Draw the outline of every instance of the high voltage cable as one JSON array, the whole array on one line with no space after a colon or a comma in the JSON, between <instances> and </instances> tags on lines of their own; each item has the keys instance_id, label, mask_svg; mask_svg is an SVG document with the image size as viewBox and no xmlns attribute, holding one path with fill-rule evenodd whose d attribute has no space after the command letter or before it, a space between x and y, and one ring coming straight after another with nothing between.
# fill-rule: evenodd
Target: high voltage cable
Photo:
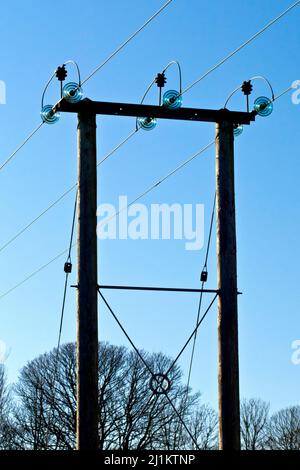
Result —
<instances>
[{"instance_id":1,"label":"high voltage cable","mask_svg":"<svg viewBox=\"0 0 300 470\"><path fill-rule=\"evenodd\" d=\"M232 52L211 68L199 78L182 91L181 96L187 92L197 84L201 82L205 78L222 65L230 59L241 50L249 44L268 29L288 13L294 8L300 4L300 0L298 0L279 15L272 20L266 25L251 37L245 42Z\"/></svg>"},{"instance_id":2,"label":"high voltage cable","mask_svg":"<svg viewBox=\"0 0 300 470\"><path fill-rule=\"evenodd\" d=\"M30 222L18 232L10 239L4 244L0 248L0 253L8 246L13 242L28 229L44 215L52 208L71 192L72 190L76 188L77 184L76 182L73 186L68 189L52 203ZM139 129L135 129L130 133L129 133L127 137L123 140L106 155L101 161L96 164L99 166L133 137L137 133ZM271 101L275 101L294 89L294 86L290 86L282 92L275 96ZM30 139L26 138L28 139L24 142L22 146ZM238 87L234 92L238 90L241 87ZM36 127L35 133L38 129ZM17 152L15 151L12 156ZM19 149L22 147L20 145ZM6 162L10 161L8 159ZM2 166L6 165L4 163ZM39 127L41 127L42 123Z\"/></svg>"},{"instance_id":3,"label":"high voltage cable","mask_svg":"<svg viewBox=\"0 0 300 470\"><path fill-rule=\"evenodd\" d=\"M183 162L173 170L167 175L158 181L154 184L123 208L111 217L108 221L119 215L120 212L129 208L129 207L158 186L164 181L170 177L190 162L197 156L202 153L214 144L215 140L207 145L202 149L191 157ZM7 291L0 295L0 300L7 295L29 280L34 276L54 262L65 254L68 250L66 249L55 257L32 273L28 276L22 281ZM286 94L286 93L294 87L290 87L285 90L276 96L275 95L274 101ZM112 150L113 153L116 149L120 147L120 144ZM107 157L106 155L103 160L98 163L101 164ZM128 140L129 136L127 136L123 142ZM134 135L135 131L130 134Z\"/></svg>"},{"instance_id":4,"label":"high voltage cable","mask_svg":"<svg viewBox=\"0 0 300 470\"><path fill-rule=\"evenodd\" d=\"M286 94L290 91L296 88L292 87L294 86L291 86L289 87L285 90L274 97L273 101L275 101L280 98Z\"/></svg>"},{"instance_id":5,"label":"high voltage cable","mask_svg":"<svg viewBox=\"0 0 300 470\"><path fill-rule=\"evenodd\" d=\"M298 0L284 11L278 16L271 21L263 28L256 33L250 38L240 46L210 69L206 73L196 80L180 93L181 96L186 93L197 84L222 65L241 50L254 40L293 9L295 7L300 4L300 0ZM89 75L83 80L82 84L87 82L91 78L119 52L135 37L156 17L174 0L170 0L164 5L148 20L134 33L123 43L103 62ZM25 140L3 163L0 167L0 172L23 146L28 142L44 123L42 122L33 130Z\"/></svg>"},{"instance_id":6,"label":"high voltage cable","mask_svg":"<svg viewBox=\"0 0 300 470\"><path fill-rule=\"evenodd\" d=\"M11 161L18 152L18 151L22 149L26 144L38 131L42 126L44 123L45 122L41 122L26 138L13 152L0 166L0 171Z\"/></svg>"},{"instance_id":7,"label":"high voltage cable","mask_svg":"<svg viewBox=\"0 0 300 470\"><path fill-rule=\"evenodd\" d=\"M136 31L124 42L103 62L92 71L82 82L82 84L86 83L93 76L102 68L131 41L133 39L151 22L174 0L169 0L155 13Z\"/></svg>"},{"instance_id":8,"label":"high voltage cable","mask_svg":"<svg viewBox=\"0 0 300 470\"><path fill-rule=\"evenodd\" d=\"M207 267L207 265L210 248L212 232L215 212L216 200L216 193L215 193L212 212L211 216L209 232L206 254L203 269L204 271ZM191 355L189 368L187 385L187 389L189 388L191 376L194 357L196 343L197 335L198 330L195 330ZM202 304L203 294L201 291L200 295L198 307L198 311L196 321L196 325L199 323ZM204 281L202 281L202 284L201 289L205 288L204 287Z\"/></svg>"},{"instance_id":9,"label":"high voltage cable","mask_svg":"<svg viewBox=\"0 0 300 470\"><path fill-rule=\"evenodd\" d=\"M44 215L55 206L71 192L77 187L77 182L63 193L53 202L47 207L37 216L0 247L0 253L8 247L12 243L18 238L33 225ZM111 156L133 137L133 136L139 131L135 129L123 140L108 153L102 160L97 163L97 166L99 166Z\"/></svg>"},{"instance_id":10,"label":"high voltage cable","mask_svg":"<svg viewBox=\"0 0 300 470\"><path fill-rule=\"evenodd\" d=\"M132 205L139 200L144 196L148 194L157 187L184 167L194 160L195 158L203 153L215 143L215 139L207 145L177 166L171 171L166 175L153 184L146 190L144 191L127 205L113 215L111 218L107 219L105 223L112 219L116 217L123 211L127 209ZM65 249L49 261L33 272L28 276L20 282L11 288L7 291L0 295L0 300L9 294L29 280L41 271L53 263L67 253L69 249ZM76 246L77 242L72 245L72 247ZM101 224L98 225L101 227Z\"/></svg>"},{"instance_id":11,"label":"high voltage cable","mask_svg":"<svg viewBox=\"0 0 300 470\"><path fill-rule=\"evenodd\" d=\"M169 0L155 13L137 30L125 41L98 66L81 82L81 85L85 83L91 78L101 69L114 57L130 42L156 18L173 0ZM0 172L4 168L25 145L38 131L42 126L45 122L41 122L26 138L18 147L0 166Z\"/></svg>"},{"instance_id":12,"label":"high voltage cable","mask_svg":"<svg viewBox=\"0 0 300 470\"><path fill-rule=\"evenodd\" d=\"M40 272L57 260L61 257L68 252L68 249L65 249L49 261L34 271L24 279L20 282L1 295L0 294L0 299L4 298L6 296L13 291L22 285Z\"/></svg>"}]
</instances>

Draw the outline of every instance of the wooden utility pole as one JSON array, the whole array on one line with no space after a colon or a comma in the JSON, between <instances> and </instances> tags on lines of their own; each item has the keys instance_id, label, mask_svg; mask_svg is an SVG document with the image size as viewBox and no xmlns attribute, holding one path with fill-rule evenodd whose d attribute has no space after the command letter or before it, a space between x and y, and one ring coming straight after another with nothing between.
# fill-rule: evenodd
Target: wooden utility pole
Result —
<instances>
[{"instance_id":1,"label":"wooden utility pole","mask_svg":"<svg viewBox=\"0 0 300 470\"><path fill-rule=\"evenodd\" d=\"M234 144L233 123L224 120L216 125L216 197L217 238L218 282L219 296L218 319L218 374L219 396L219 446L221 450L240 450L240 413L239 390L238 341L237 296L236 226L235 219L234 161Z\"/></svg>"},{"instance_id":2,"label":"wooden utility pole","mask_svg":"<svg viewBox=\"0 0 300 470\"><path fill-rule=\"evenodd\" d=\"M78 450L96 450L98 446L98 331L97 308L98 297L97 286L97 246L96 223L97 189L96 164L96 115L84 110L78 113L78 224L77 228L78 238L78 286L77 309L77 444Z\"/></svg>"}]
</instances>

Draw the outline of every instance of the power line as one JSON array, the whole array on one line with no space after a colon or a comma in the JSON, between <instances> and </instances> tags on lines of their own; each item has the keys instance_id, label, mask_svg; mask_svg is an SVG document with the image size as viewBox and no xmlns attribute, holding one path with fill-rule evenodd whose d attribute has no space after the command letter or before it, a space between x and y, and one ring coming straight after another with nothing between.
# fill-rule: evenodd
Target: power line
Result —
<instances>
[{"instance_id":1,"label":"power line","mask_svg":"<svg viewBox=\"0 0 300 470\"><path fill-rule=\"evenodd\" d=\"M4 244L0 247L0 253L4 250L19 237L33 225L44 215L52 208L56 205L64 198L74 189L76 188L77 184L75 184L66 191L57 199L46 208L37 216L30 222L25 226L11 238Z\"/></svg>"},{"instance_id":2,"label":"power line","mask_svg":"<svg viewBox=\"0 0 300 470\"><path fill-rule=\"evenodd\" d=\"M51 399L53 403L55 399L55 384L57 380L58 366L62 331L64 316L66 301L68 282L69 276L71 269L65 269L65 278L61 310L59 328L58 338L55 359L54 371L51 383L51 388L50 392L52 396ZM72 269L71 261L71 253L73 241L76 214L77 206L77 191L76 193L72 221L70 238L68 254L66 263L65 268L67 263L68 263ZM50 425L52 424L54 417L54 408L52 408L52 412L48 421L46 436L46 448L48 448L49 435L50 431Z\"/></svg>"},{"instance_id":3,"label":"power line","mask_svg":"<svg viewBox=\"0 0 300 470\"><path fill-rule=\"evenodd\" d=\"M222 65L241 50L254 40L260 35L283 17L299 4L300 0L298 0L270 22L240 46L227 56L210 69L203 75L195 81L180 93L182 95L187 92L197 84ZM83 80L82 84L86 83L93 76L102 68L135 37L154 19L174 0L170 0L165 4L153 15L134 33L123 43L103 62L91 73ZM24 145L28 142L44 123L42 122L34 129L24 141L3 163L0 167L0 171L6 166Z\"/></svg>"},{"instance_id":4,"label":"power line","mask_svg":"<svg viewBox=\"0 0 300 470\"><path fill-rule=\"evenodd\" d=\"M202 273L205 269L207 273L207 265L210 248L211 240L213 225L215 211L216 199L216 192L215 192L211 217L210 224L209 233L206 252ZM188 372L188 378L186 388L185 404L187 402L188 396L191 377L194 358L198 329L195 329L191 354ZM197 313L196 324L195 326L196 328L200 320L201 309L202 305L203 295L203 291L201 291L198 305L198 309ZM207 280L202 280L201 289L204 289L204 285ZM180 428L179 433L180 437L182 432L182 428Z\"/></svg>"},{"instance_id":5,"label":"power line","mask_svg":"<svg viewBox=\"0 0 300 470\"><path fill-rule=\"evenodd\" d=\"M36 222L52 208L57 204L73 190L77 187L77 182L73 186L68 189L52 203L46 208L36 217L18 232L2 246L0 246L0 253L13 242ZM97 166L99 166L118 150L130 140L139 130L139 128L136 128L126 136L124 140L123 140L106 155L102 160L97 163ZM271 101L275 101L283 96L293 89L293 86L289 86L289 87L274 97ZM241 87L237 87L233 93L237 91ZM209 146L213 144L208 144ZM133 201L133 203L137 201Z\"/></svg>"},{"instance_id":6,"label":"power line","mask_svg":"<svg viewBox=\"0 0 300 470\"><path fill-rule=\"evenodd\" d=\"M207 145L189 158L183 162L162 178L156 182L138 196L126 206L116 213L109 219L106 222L116 217L124 210L128 209L132 205L139 200L144 196L149 193L165 181L176 173L185 166L194 160L195 158L203 153L214 144L215 140L214 140ZM69 251L66 249L36 270L20 282L11 288L7 291L0 295L0 300L19 287L29 280L41 271L53 263ZM71 246L73 247L77 244L75 243Z\"/></svg>"},{"instance_id":7,"label":"power line","mask_svg":"<svg viewBox=\"0 0 300 470\"><path fill-rule=\"evenodd\" d=\"M156 12L137 30L125 41L112 53L98 66L81 82L81 86L88 81L114 57L130 42L156 18L173 0L169 0ZM42 126L45 122L41 122L28 136L6 160L0 165L0 172L14 157L38 131ZM54 74L52 74L50 81L52 80ZM47 84L49 84L49 80Z\"/></svg>"},{"instance_id":8,"label":"power line","mask_svg":"<svg viewBox=\"0 0 300 470\"><path fill-rule=\"evenodd\" d=\"M290 91L294 89L293 86L291 86L289 87L274 97L273 101L275 101L280 98L286 94Z\"/></svg>"},{"instance_id":9,"label":"power line","mask_svg":"<svg viewBox=\"0 0 300 470\"><path fill-rule=\"evenodd\" d=\"M59 331L57 347L58 351L60 347L62 330L64 315L66 298L67 286L69 276L70 272L69 270L65 270L66 272L64 289L62 305ZM72 223L70 240L69 245L68 254L66 263L70 263L71 265L71 254L73 243L74 231L77 206L77 197L78 193L76 191L75 201L74 206Z\"/></svg>"},{"instance_id":10,"label":"power line","mask_svg":"<svg viewBox=\"0 0 300 470\"><path fill-rule=\"evenodd\" d=\"M115 214L108 220L110 220L119 215L120 212L129 208L133 204L149 193L157 187L163 182L189 163L195 158L199 155L204 152L214 144L215 140L213 140L198 152L188 159L183 162L173 170L164 177L156 182L127 205ZM65 254L68 250L66 249L55 257L32 273L28 276L22 281L7 291L0 295L0 300L7 295L29 280L41 271L47 267ZM274 101L284 95L293 88L289 87L281 93L274 97ZM118 148L120 148L120 144L116 147L110 152L114 152ZM123 142L127 141L130 135L130 134L124 140ZM107 158L105 157L99 164ZM134 136L135 132L130 133Z\"/></svg>"},{"instance_id":11,"label":"power line","mask_svg":"<svg viewBox=\"0 0 300 470\"><path fill-rule=\"evenodd\" d=\"M0 166L0 172L14 157L26 144L38 131L42 126L44 123L45 122L41 122L38 126L34 128L34 129L25 139L13 152Z\"/></svg>"},{"instance_id":12,"label":"power line","mask_svg":"<svg viewBox=\"0 0 300 470\"><path fill-rule=\"evenodd\" d=\"M245 42L232 52L211 68L208 71L182 91L181 96L187 92L197 84L199 83L214 71L217 69L231 58L241 50L249 44L273 25L291 11L295 7L300 4L300 0L298 0L279 15L272 20L266 25L251 37Z\"/></svg>"},{"instance_id":13,"label":"power line","mask_svg":"<svg viewBox=\"0 0 300 470\"><path fill-rule=\"evenodd\" d=\"M10 245L17 239L32 226L43 216L60 202L71 192L77 187L77 182L63 193L53 202L48 206L39 214L12 237L0 247L0 254L4 250ZM133 137L139 130L136 129L133 131L115 147L105 156L97 164L98 167L103 163Z\"/></svg>"}]
</instances>

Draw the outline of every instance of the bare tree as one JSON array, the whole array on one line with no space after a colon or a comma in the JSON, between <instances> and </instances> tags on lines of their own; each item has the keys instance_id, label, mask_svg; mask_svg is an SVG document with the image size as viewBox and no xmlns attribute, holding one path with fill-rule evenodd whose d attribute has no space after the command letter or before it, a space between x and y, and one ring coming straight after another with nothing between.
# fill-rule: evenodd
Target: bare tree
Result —
<instances>
[{"instance_id":1,"label":"bare tree","mask_svg":"<svg viewBox=\"0 0 300 470\"><path fill-rule=\"evenodd\" d=\"M279 411L272 415L269 421L267 433L267 447L272 450L300 450L300 406L292 406Z\"/></svg>"},{"instance_id":2,"label":"bare tree","mask_svg":"<svg viewBox=\"0 0 300 470\"><path fill-rule=\"evenodd\" d=\"M7 384L4 365L0 363L0 451L9 448L15 449L15 447L13 444L14 431L13 426L11 422L10 416L10 412L12 408L12 400L11 396L10 389Z\"/></svg>"},{"instance_id":3,"label":"bare tree","mask_svg":"<svg viewBox=\"0 0 300 470\"><path fill-rule=\"evenodd\" d=\"M214 409L212 409L209 405L205 404L199 407L193 415L190 424L190 428L197 444L198 449L207 450L212 450L218 448L218 416Z\"/></svg>"},{"instance_id":4,"label":"bare tree","mask_svg":"<svg viewBox=\"0 0 300 470\"><path fill-rule=\"evenodd\" d=\"M126 348L113 346L103 342L99 346L99 449L150 449L179 448L181 444L186 448L192 448L193 444L186 433L178 440L178 430L183 418L196 434L200 429L201 413L196 411L199 407L199 394L189 394L186 401L186 388L181 384L182 374L178 366L172 367L169 377L171 386L167 396L154 394L149 385L151 377L150 369L155 374L164 374L170 367L172 360L162 354L150 354L140 350L143 360L134 352L128 352ZM75 345L70 343L62 346L58 355L56 350L45 354L28 363L21 371L19 380L15 388L17 403L13 413L16 430L15 435L15 445L27 449L75 449L76 397L76 374Z\"/></svg>"},{"instance_id":5,"label":"bare tree","mask_svg":"<svg viewBox=\"0 0 300 470\"><path fill-rule=\"evenodd\" d=\"M0 449L3 449L4 435L5 419L7 403L7 390L5 378L5 373L3 364L0 364Z\"/></svg>"},{"instance_id":6,"label":"bare tree","mask_svg":"<svg viewBox=\"0 0 300 470\"><path fill-rule=\"evenodd\" d=\"M241 440L242 448L246 450L254 450L263 449L265 444L266 432L268 420L269 408L269 404L260 399L251 398L242 400L241 405Z\"/></svg>"}]
</instances>

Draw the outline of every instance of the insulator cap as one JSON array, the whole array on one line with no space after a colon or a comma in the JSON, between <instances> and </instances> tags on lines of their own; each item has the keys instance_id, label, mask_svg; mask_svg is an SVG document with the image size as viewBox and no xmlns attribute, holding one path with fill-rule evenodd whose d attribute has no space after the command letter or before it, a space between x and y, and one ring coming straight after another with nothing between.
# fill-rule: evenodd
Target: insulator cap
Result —
<instances>
[{"instance_id":1,"label":"insulator cap","mask_svg":"<svg viewBox=\"0 0 300 470\"><path fill-rule=\"evenodd\" d=\"M200 277L201 282L207 282L208 274L207 270L203 270L201 274L201 279Z\"/></svg>"},{"instance_id":2,"label":"insulator cap","mask_svg":"<svg viewBox=\"0 0 300 470\"><path fill-rule=\"evenodd\" d=\"M181 107L182 105L182 96L178 91L174 90L169 90L165 92L163 98L163 106L164 106L170 109L176 109Z\"/></svg>"},{"instance_id":3,"label":"insulator cap","mask_svg":"<svg viewBox=\"0 0 300 470\"><path fill-rule=\"evenodd\" d=\"M62 66L58 66L55 73L58 80L62 82L63 81L66 79L67 75L67 71L65 65L63 64Z\"/></svg>"},{"instance_id":4,"label":"insulator cap","mask_svg":"<svg viewBox=\"0 0 300 470\"><path fill-rule=\"evenodd\" d=\"M243 130L243 125L236 125L234 128L234 136L236 137L242 134Z\"/></svg>"},{"instance_id":5,"label":"insulator cap","mask_svg":"<svg viewBox=\"0 0 300 470\"><path fill-rule=\"evenodd\" d=\"M82 98L83 97L83 93L82 89L80 85L74 82L70 82L65 85L64 86L62 92L63 98L67 101L71 103L75 103L79 102Z\"/></svg>"},{"instance_id":6,"label":"insulator cap","mask_svg":"<svg viewBox=\"0 0 300 470\"><path fill-rule=\"evenodd\" d=\"M155 128L157 124L157 120L156 118L146 117L138 117L137 120L138 127L148 131L153 129Z\"/></svg>"},{"instance_id":7,"label":"insulator cap","mask_svg":"<svg viewBox=\"0 0 300 470\"><path fill-rule=\"evenodd\" d=\"M253 89L253 87L251 83L251 80L247 81L244 81L241 87L242 92L243 92L245 96L250 95Z\"/></svg>"},{"instance_id":8,"label":"insulator cap","mask_svg":"<svg viewBox=\"0 0 300 470\"><path fill-rule=\"evenodd\" d=\"M166 76L165 78L165 74L164 72L162 73L158 73L155 79L155 82L159 88L163 88L165 85L167 81Z\"/></svg>"},{"instance_id":9,"label":"insulator cap","mask_svg":"<svg viewBox=\"0 0 300 470\"><path fill-rule=\"evenodd\" d=\"M57 122L59 120L60 116L60 112L53 112L53 106L51 105L44 105L40 113L41 117L43 122L49 124L53 124Z\"/></svg>"},{"instance_id":10,"label":"insulator cap","mask_svg":"<svg viewBox=\"0 0 300 470\"><path fill-rule=\"evenodd\" d=\"M263 117L267 117L268 116L272 113L273 109L273 102L268 98L264 96L257 98L254 103L254 109L257 113L259 115Z\"/></svg>"}]
</instances>

